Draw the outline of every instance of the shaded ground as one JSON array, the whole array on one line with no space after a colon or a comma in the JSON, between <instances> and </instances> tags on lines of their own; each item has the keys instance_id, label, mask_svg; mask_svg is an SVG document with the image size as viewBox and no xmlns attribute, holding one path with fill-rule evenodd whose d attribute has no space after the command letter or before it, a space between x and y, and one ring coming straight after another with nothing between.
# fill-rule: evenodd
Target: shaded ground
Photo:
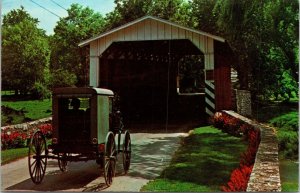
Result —
<instances>
[{"instance_id":1,"label":"shaded ground","mask_svg":"<svg viewBox=\"0 0 300 193\"><path fill-rule=\"evenodd\" d=\"M105 186L102 171L95 161L81 162L72 162L69 166L69 171L64 173L60 172L56 160L48 160L47 171L43 181L40 185L33 184L29 176L27 162L27 158L22 159L3 166L1 166L2 174L2 190L11 190L48 191L98 191L102 190L107 191L139 191L141 187L151 179L157 177L164 168L168 165L172 155L179 145L180 136L185 136L187 133L172 133L170 129L170 133L137 133L134 128L132 135L132 164L129 172L125 177L121 164L122 162L121 157L119 157L117 169L117 173L112 186L108 188Z\"/></svg>"}]
</instances>

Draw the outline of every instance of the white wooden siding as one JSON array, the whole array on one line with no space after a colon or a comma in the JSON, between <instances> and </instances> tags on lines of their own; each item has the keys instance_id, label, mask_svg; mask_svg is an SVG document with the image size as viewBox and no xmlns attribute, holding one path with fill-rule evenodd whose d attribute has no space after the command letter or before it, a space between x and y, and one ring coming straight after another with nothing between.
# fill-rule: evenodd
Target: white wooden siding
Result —
<instances>
[{"instance_id":1,"label":"white wooden siding","mask_svg":"<svg viewBox=\"0 0 300 193\"><path fill-rule=\"evenodd\" d=\"M191 41L204 55L205 59L205 69L210 70L214 69L214 49L213 45L214 39L211 37L195 32L195 31L182 28L175 26L149 18L136 23L125 27L108 34L100 38L90 42L90 54L91 58L90 67L90 82L91 86L98 86L99 74L100 71L98 58L95 59L95 56L100 56L113 42L122 41L134 41L157 40L166 40L187 39Z\"/></svg>"},{"instance_id":2,"label":"white wooden siding","mask_svg":"<svg viewBox=\"0 0 300 193\"><path fill-rule=\"evenodd\" d=\"M90 41L90 45L95 44L95 42L98 42L97 46L91 47L91 49L98 49L98 55L100 55L110 46L112 42L119 41L133 41L156 40L164 40L189 39L199 50L205 54L211 55L213 52L213 39L207 36L202 35L197 33L174 26L169 25L155 20L147 19L135 24L119 30L91 42ZM211 64L213 61L213 54L209 59Z\"/></svg>"}]
</instances>

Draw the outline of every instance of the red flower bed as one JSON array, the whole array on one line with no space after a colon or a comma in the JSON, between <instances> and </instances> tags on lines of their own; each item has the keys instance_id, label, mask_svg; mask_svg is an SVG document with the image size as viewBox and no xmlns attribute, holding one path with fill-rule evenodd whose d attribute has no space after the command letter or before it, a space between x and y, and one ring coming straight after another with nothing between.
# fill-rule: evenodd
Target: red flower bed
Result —
<instances>
[{"instance_id":1,"label":"red flower bed","mask_svg":"<svg viewBox=\"0 0 300 193\"><path fill-rule=\"evenodd\" d=\"M241 126L244 124L239 119L235 118L223 113L216 113L210 120L211 124L215 127L220 129L224 132L231 134L231 135L239 137L243 135L243 131L241 130Z\"/></svg>"},{"instance_id":2,"label":"red flower bed","mask_svg":"<svg viewBox=\"0 0 300 193\"><path fill-rule=\"evenodd\" d=\"M222 113L217 113L212 117L211 122L215 127L220 129L224 132L228 133L235 136L243 136L248 142L248 146L246 151L241 155L240 166L234 170L231 174L230 180L226 185L221 187L221 190L227 192L239 192L246 191L248 182L250 177L255 160L256 154L259 146L260 140L260 131L254 128L254 127L226 114Z\"/></svg>"},{"instance_id":3,"label":"red flower bed","mask_svg":"<svg viewBox=\"0 0 300 193\"><path fill-rule=\"evenodd\" d=\"M1 145L2 150L7 149L18 148L22 147L26 147L28 142L30 139L34 131L30 131L27 133L17 130L13 129L9 127L5 127L7 128L2 129L1 136L1 141L2 147ZM39 126L38 127L40 131L44 134L46 138L50 138L52 134L52 125L50 124L44 124Z\"/></svg>"},{"instance_id":4,"label":"red flower bed","mask_svg":"<svg viewBox=\"0 0 300 193\"><path fill-rule=\"evenodd\" d=\"M26 141L27 135L25 133L21 133L17 131L9 131L7 132L1 132L1 137L2 149L17 148L21 147L25 147L26 145Z\"/></svg>"},{"instance_id":5,"label":"red flower bed","mask_svg":"<svg viewBox=\"0 0 300 193\"><path fill-rule=\"evenodd\" d=\"M231 174L230 180L229 181L226 186L222 186L221 189L222 191L227 192L237 192L246 191L247 187L247 184L251 174L253 166L247 166L243 165L245 166L241 166L233 171Z\"/></svg>"},{"instance_id":6,"label":"red flower bed","mask_svg":"<svg viewBox=\"0 0 300 193\"><path fill-rule=\"evenodd\" d=\"M51 124L45 124L38 126L38 127L43 134L44 134L46 138L51 138L52 136L53 129Z\"/></svg>"},{"instance_id":7,"label":"red flower bed","mask_svg":"<svg viewBox=\"0 0 300 193\"><path fill-rule=\"evenodd\" d=\"M249 166L254 164L257 150L258 150L259 145L260 141L260 132L257 130L256 130L252 129L254 130L249 130L248 133L247 137L248 139L248 147L246 151L242 155L241 164Z\"/></svg>"}]
</instances>

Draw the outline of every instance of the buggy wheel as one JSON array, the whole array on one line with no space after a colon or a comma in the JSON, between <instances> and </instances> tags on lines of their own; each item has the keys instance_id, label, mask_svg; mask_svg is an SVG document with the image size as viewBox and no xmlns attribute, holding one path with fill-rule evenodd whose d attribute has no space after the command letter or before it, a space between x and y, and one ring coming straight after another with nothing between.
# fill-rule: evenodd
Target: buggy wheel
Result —
<instances>
[{"instance_id":1,"label":"buggy wheel","mask_svg":"<svg viewBox=\"0 0 300 193\"><path fill-rule=\"evenodd\" d=\"M36 131L38 132L35 132L31 139L29 144L28 159L28 164L30 176L32 180L35 184L39 184L42 181L45 174L47 163L47 155L48 153L46 147L46 141L44 136L41 131Z\"/></svg>"},{"instance_id":2,"label":"buggy wheel","mask_svg":"<svg viewBox=\"0 0 300 193\"><path fill-rule=\"evenodd\" d=\"M62 172L68 171L67 170L68 162L66 160L67 155L65 152L63 155L59 155L58 162L59 167Z\"/></svg>"},{"instance_id":3,"label":"buggy wheel","mask_svg":"<svg viewBox=\"0 0 300 193\"><path fill-rule=\"evenodd\" d=\"M111 132L110 131L107 135L105 145L105 149L103 158L104 172L104 176L106 185L109 186L112 184L113 178L115 176L116 160L117 153L116 148L114 136L115 135Z\"/></svg>"},{"instance_id":4,"label":"buggy wheel","mask_svg":"<svg viewBox=\"0 0 300 193\"><path fill-rule=\"evenodd\" d=\"M123 152L122 156L123 158L123 167L126 175L130 167L131 155L131 140L129 131L127 131L126 130L124 139L123 144Z\"/></svg>"}]
</instances>

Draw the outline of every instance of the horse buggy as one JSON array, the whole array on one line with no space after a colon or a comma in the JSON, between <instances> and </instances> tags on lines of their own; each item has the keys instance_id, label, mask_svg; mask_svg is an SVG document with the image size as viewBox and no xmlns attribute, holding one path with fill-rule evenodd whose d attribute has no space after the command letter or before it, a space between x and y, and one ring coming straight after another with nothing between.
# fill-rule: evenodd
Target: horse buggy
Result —
<instances>
[{"instance_id":1,"label":"horse buggy","mask_svg":"<svg viewBox=\"0 0 300 193\"><path fill-rule=\"evenodd\" d=\"M36 131L30 139L28 155L28 162L30 177L35 184L41 183L45 175L48 159L57 159L59 168L62 172L66 172L69 162L85 161L94 160L101 166L99 173L103 172L106 185L110 186L115 175L116 165L119 156L122 158L124 172L127 173L130 167L131 153L131 140L129 131L122 130L124 128L120 111L116 107L114 97L114 93L110 90L90 87L74 88L68 87L54 89L52 99L52 125L53 129L52 140L47 140L41 131ZM117 155L122 153L122 157Z\"/></svg>"}]
</instances>

